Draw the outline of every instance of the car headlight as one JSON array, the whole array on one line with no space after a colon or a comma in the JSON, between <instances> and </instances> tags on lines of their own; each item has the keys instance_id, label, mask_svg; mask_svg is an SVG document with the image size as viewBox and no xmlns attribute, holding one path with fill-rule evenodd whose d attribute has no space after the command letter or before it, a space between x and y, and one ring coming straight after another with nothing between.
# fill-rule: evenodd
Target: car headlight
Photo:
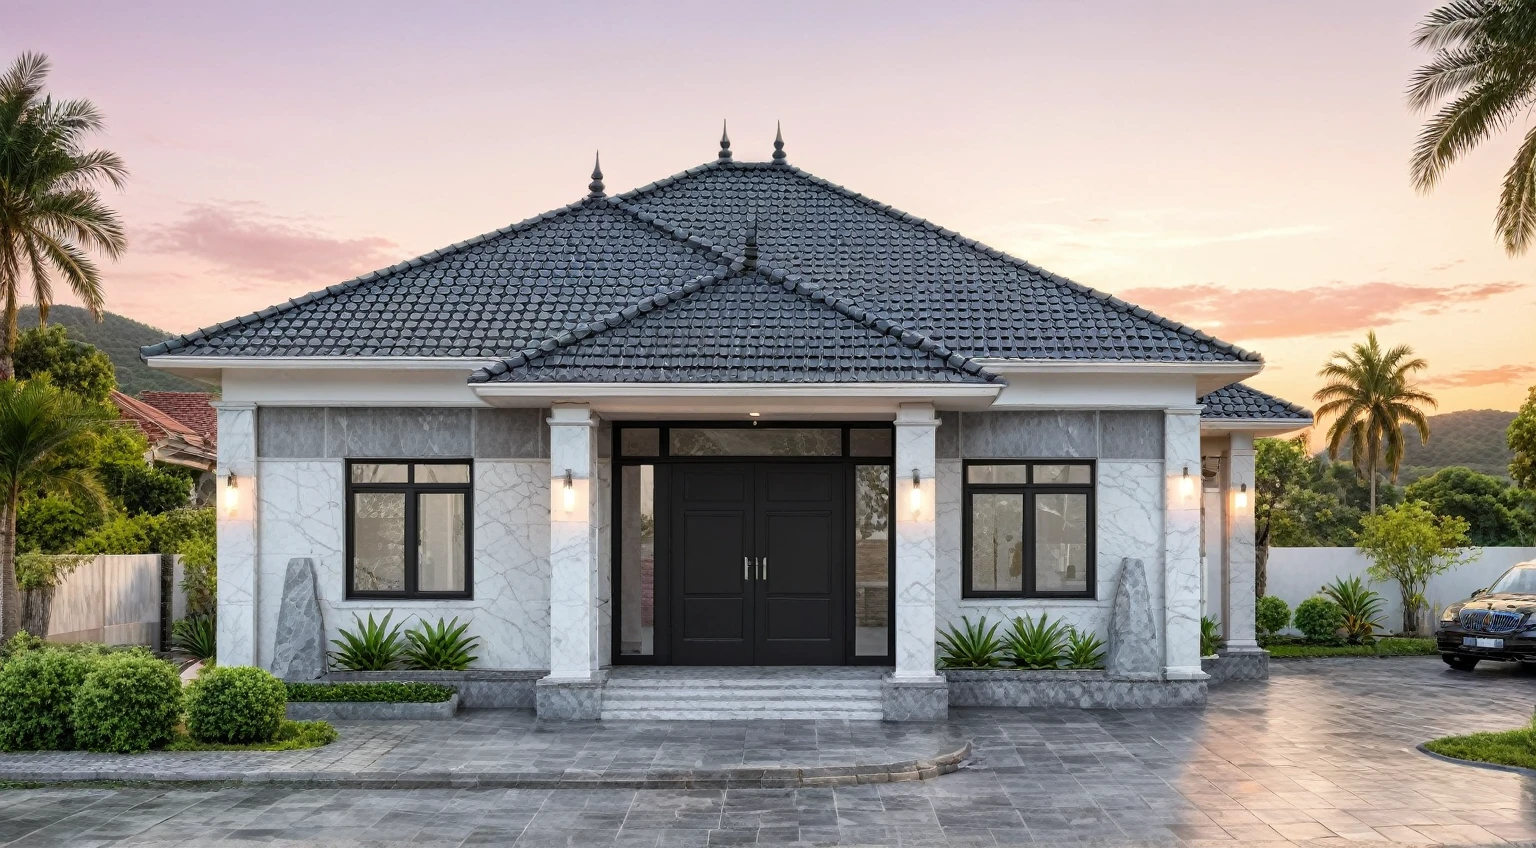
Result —
<instances>
[{"instance_id":1,"label":"car headlight","mask_svg":"<svg viewBox=\"0 0 1536 848\"><path fill-rule=\"evenodd\" d=\"M1459 609L1455 607L1448 607L1442 614L1440 621L1443 623L1456 621L1459 616Z\"/></svg>"}]
</instances>

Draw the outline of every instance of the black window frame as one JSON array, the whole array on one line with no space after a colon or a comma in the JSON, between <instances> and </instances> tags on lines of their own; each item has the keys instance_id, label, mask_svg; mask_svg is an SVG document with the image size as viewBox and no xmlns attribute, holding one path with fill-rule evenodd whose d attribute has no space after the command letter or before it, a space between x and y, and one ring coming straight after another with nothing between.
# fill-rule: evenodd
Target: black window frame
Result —
<instances>
[{"instance_id":1,"label":"black window frame","mask_svg":"<svg viewBox=\"0 0 1536 848\"><path fill-rule=\"evenodd\" d=\"M356 458L345 461L345 549L344 596L346 600L407 599L414 600L473 600L474 580L473 532L475 464L470 458ZM405 495L405 589L401 591L361 591L354 588L355 528L354 494L360 492L396 493ZM419 577L418 548L419 540L418 503L420 495L434 493L463 494L465 499L465 548L464 591L422 591L417 588ZM352 473L354 465L404 465L407 469L407 482L354 483ZM415 481L415 467L419 465L451 465L468 467L469 478L467 483L421 483Z\"/></svg>"},{"instance_id":2,"label":"black window frame","mask_svg":"<svg viewBox=\"0 0 1536 848\"><path fill-rule=\"evenodd\" d=\"M1039 459L965 459L962 464L962 599L1013 599L1096 600L1097 533L1096 508L1097 466L1095 461L1076 458L1043 458ZM1087 551L1086 590L1079 592L1041 591L1036 589L1035 534L1034 522L1036 498L1040 494L1082 494L1087 496ZM974 590L972 580L972 512L973 494L1019 494L1023 499L1023 525L1021 537L1023 548L1022 590ZM970 472L972 466L999 466L1029 466L1028 483L970 483ZM1034 483L1034 466L1085 466L1089 471L1089 483Z\"/></svg>"}]
</instances>

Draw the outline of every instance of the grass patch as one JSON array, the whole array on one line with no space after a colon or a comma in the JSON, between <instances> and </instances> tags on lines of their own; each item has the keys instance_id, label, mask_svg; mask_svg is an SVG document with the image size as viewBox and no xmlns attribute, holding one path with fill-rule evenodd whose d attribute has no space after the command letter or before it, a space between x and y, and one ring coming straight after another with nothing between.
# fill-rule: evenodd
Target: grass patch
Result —
<instances>
[{"instance_id":1,"label":"grass patch","mask_svg":"<svg viewBox=\"0 0 1536 848\"><path fill-rule=\"evenodd\" d=\"M1536 726L1507 731L1477 733L1464 736L1448 736L1425 743L1427 749L1442 756L1479 762L1536 769Z\"/></svg>"},{"instance_id":2,"label":"grass patch","mask_svg":"<svg viewBox=\"0 0 1536 848\"><path fill-rule=\"evenodd\" d=\"M184 727L178 727L177 738L162 750L184 752L199 751L280 751L304 749L323 746L337 740L337 731L326 721L299 721L283 720L272 741L265 743L239 744L206 743L193 740L186 732Z\"/></svg>"},{"instance_id":3,"label":"grass patch","mask_svg":"<svg viewBox=\"0 0 1536 848\"><path fill-rule=\"evenodd\" d=\"M1358 645L1342 644L1310 644L1300 640L1281 642L1272 641L1266 647L1272 658L1366 657L1417 656L1432 656L1438 653L1435 639L1391 637L1379 639L1371 644Z\"/></svg>"},{"instance_id":4,"label":"grass patch","mask_svg":"<svg viewBox=\"0 0 1536 848\"><path fill-rule=\"evenodd\" d=\"M387 702L436 703L446 701L455 693L454 688L440 684L387 682L297 683L287 683L287 700L291 702Z\"/></svg>"}]
</instances>

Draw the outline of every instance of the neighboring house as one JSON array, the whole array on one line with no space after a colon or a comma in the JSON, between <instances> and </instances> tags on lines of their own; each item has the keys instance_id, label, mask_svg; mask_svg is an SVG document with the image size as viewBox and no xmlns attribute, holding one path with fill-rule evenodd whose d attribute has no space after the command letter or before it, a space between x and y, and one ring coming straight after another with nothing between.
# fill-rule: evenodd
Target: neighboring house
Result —
<instances>
[{"instance_id":1,"label":"neighboring house","mask_svg":"<svg viewBox=\"0 0 1536 848\"><path fill-rule=\"evenodd\" d=\"M147 391L136 398L114 390L110 397L123 418L136 424L149 442L151 448L145 458L147 462L162 462L196 469L204 473L198 476L192 500L198 504L211 503L215 488L214 472L217 459L217 423L211 394L191 392Z\"/></svg>"},{"instance_id":2,"label":"neighboring house","mask_svg":"<svg viewBox=\"0 0 1536 848\"><path fill-rule=\"evenodd\" d=\"M1215 609L1232 647L1257 651L1253 626L1253 436L1306 427L1310 414L1239 383L1264 368L1261 357L789 166L778 142L771 163L735 162L725 141L716 160L618 196L608 197L599 171L578 203L143 350L150 366L221 385L219 471L225 482L219 534L219 662L271 666L289 559L313 558L327 639L368 612L469 621L484 668L538 670L541 715L588 715L610 665L873 665L893 667L887 691L945 686L935 671L935 629L985 615L992 621L1042 611L1106 635L1124 559L1144 562L1153 632L1139 634L1163 681L1201 680L1201 466L1217 466L1222 489Z\"/></svg>"}]
</instances>

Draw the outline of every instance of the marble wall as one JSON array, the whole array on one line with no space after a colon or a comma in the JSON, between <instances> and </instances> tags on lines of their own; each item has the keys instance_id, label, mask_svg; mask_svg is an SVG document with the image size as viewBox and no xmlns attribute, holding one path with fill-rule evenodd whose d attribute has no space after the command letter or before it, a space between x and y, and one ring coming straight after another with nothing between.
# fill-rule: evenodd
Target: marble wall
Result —
<instances>
[{"instance_id":1,"label":"marble wall","mask_svg":"<svg viewBox=\"0 0 1536 848\"><path fill-rule=\"evenodd\" d=\"M371 407L263 407L259 409L258 450L262 458L312 459L444 457L472 457L482 459L526 459L549 458L547 410L525 409L409 408Z\"/></svg>"}]
</instances>

